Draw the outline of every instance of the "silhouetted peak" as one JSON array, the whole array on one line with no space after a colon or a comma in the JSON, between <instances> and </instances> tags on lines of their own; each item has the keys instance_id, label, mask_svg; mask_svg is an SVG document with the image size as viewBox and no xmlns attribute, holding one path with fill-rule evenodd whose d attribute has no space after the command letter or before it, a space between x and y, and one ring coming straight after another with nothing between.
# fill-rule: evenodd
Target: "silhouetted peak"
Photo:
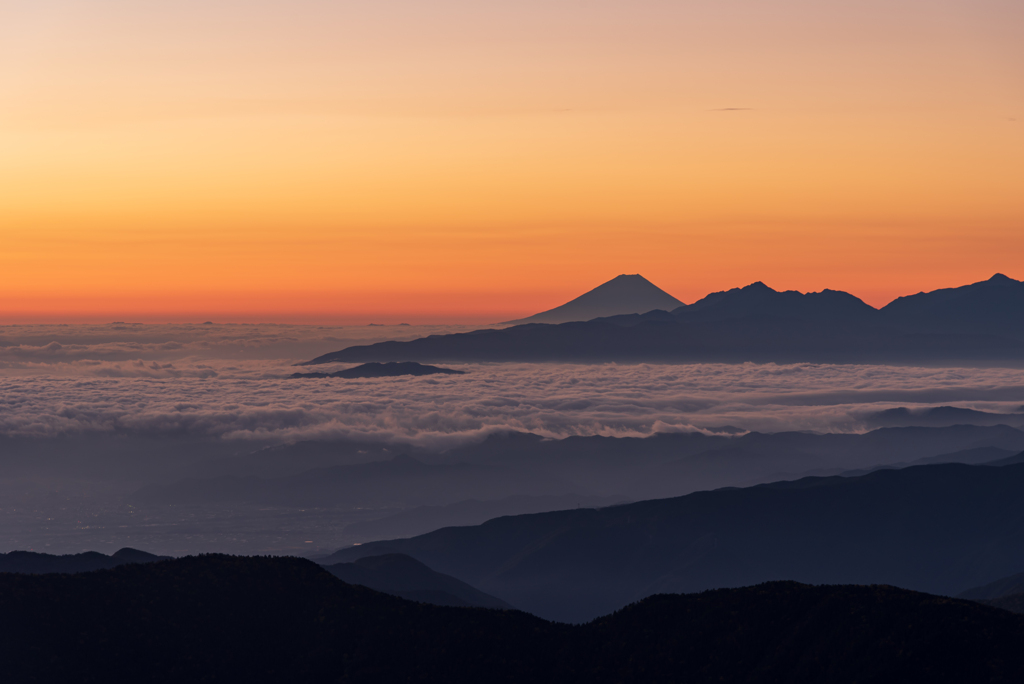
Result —
<instances>
[{"instance_id":1,"label":"silhouetted peak","mask_svg":"<svg viewBox=\"0 0 1024 684\"><path fill-rule=\"evenodd\" d=\"M590 320L628 314L642 314L656 309L669 310L684 304L662 290L641 275L637 274L621 274L563 305L523 319L506 322L512 324L535 323L556 323Z\"/></svg>"},{"instance_id":2,"label":"silhouetted peak","mask_svg":"<svg viewBox=\"0 0 1024 684\"><path fill-rule=\"evenodd\" d=\"M428 566L417 560L405 554L392 553L366 557L355 560L355 564L370 570L377 570L388 567L395 568L411 568L425 570L430 570Z\"/></svg>"},{"instance_id":3,"label":"silhouetted peak","mask_svg":"<svg viewBox=\"0 0 1024 684\"><path fill-rule=\"evenodd\" d=\"M128 562L152 562L161 558L157 555L128 547L124 547L114 553L111 557L118 560Z\"/></svg>"},{"instance_id":4,"label":"silhouetted peak","mask_svg":"<svg viewBox=\"0 0 1024 684\"><path fill-rule=\"evenodd\" d=\"M745 292L758 293L773 293L777 291L760 281L757 281L740 289Z\"/></svg>"},{"instance_id":5,"label":"silhouetted peak","mask_svg":"<svg viewBox=\"0 0 1024 684\"><path fill-rule=\"evenodd\" d=\"M1008 277L1000 273L996 273L986 282L994 284L1005 284L1016 283L1020 282Z\"/></svg>"}]
</instances>

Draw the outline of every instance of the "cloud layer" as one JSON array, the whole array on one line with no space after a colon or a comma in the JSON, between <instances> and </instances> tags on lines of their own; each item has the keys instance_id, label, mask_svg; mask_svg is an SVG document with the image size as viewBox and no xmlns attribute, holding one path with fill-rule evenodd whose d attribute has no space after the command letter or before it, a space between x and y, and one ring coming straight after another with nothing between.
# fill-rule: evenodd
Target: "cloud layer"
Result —
<instances>
[{"instance_id":1,"label":"cloud layer","mask_svg":"<svg viewBox=\"0 0 1024 684\"><path fill-rule=\"evenodd\" d=\"M428 332L421 329L326 329L309 326L124 326L60 326L58 337L50 327L23 326L19 336L0 329L0 435L43 437L82 434L184 434L218 439L286 441L343 438L414 442L439 449L501 430L525 430L556 438L572 435L637 435L731 425L747 430L861 431L869 427L861 419L868 413L891 407L948 404L1006 413L1024 404L1024 369L944 369L873 366L720 364L672 365L475 364L453 365L467 375L365 379L289 379L291 364L315 353L400 332L412 336Z\"/></svg>"}]
</instances>

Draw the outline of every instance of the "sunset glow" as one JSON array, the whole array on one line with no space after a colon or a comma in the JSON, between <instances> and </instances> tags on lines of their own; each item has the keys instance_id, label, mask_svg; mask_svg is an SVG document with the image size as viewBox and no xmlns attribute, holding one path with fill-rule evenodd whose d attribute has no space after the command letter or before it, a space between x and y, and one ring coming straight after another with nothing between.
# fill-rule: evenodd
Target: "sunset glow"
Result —
<instances>
[{"instance_id":1,"label":"sunset glow","mask_svg":"<svg viewBox=\"0 0 1024 684\"><path fill-rule=\"evenodd\" d=\"M727 2L446 2L152 2L44 0L0 6L0 321L179 320L220 315L221 320L494 322L549 308L620 273L640 273L684 302L759 279L778 289L843 289L878 307L899 295L986 279L997 271L1024 278L1024 42L1019 40L1024 4L1009 1Z\"/></svg>"}]
</instances>

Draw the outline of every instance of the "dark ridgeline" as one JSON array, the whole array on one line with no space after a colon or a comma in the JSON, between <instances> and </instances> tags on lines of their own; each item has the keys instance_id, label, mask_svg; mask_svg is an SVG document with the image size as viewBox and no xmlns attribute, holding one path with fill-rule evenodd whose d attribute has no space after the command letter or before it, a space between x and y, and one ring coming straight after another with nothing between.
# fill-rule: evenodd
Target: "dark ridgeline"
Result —
<instances>
[{"instance_id":1,"label":"dark ridgeline","mask_svg":"<svg viewBox=\"0 0 1024 684\"><path fill-rule=\"evenodd\" d=\"M583 622L655 593L694 592L717 587L736 587L783 579L818 584L888 584L940 594L952 595L1024 568L1024 464L996 467L946 464L877 471L860 477L808 478L753 487L700 492L672 499L648 501L594 510L584 509L499 518L478 526L447 528L414 538L368 543L342 550L321 562L350 561L368 555L400 552L543 618Z\"/></svg>"},{"instance_id":2,"label":"dark ridgeline","mask_svg":"<svg viewBox=\"0 0 1024 684\"><path fill-rule=\"evenodd\" d=\"M57 573L75 573L112 568L131 563L149 563L171 559L167 556L160 556L125 547L109 556L93 551L76 554L56 555L27 551L12 551L8 553L0 553L0 572L34 574Z\"/></svg>"},{"instance_id":3,"label":"dark ridgeline","mask_svg":"<svg viewBox=\"0 0 1024 684\"><path fill-rule=\"evenodd\" d=\"M0 652L5 680L20 683L70 681L137 682L363 682L377 684L404 682L571 684L690 682L930 682L1012 682L1024 679L1024 617L983 605L881 586L808 586L786 582L682 596L655 596L585 626L556 625L517 611L440 607L412 602L341 582L311 562L298 559L203 556L76 575L0 575Z\"/></svg>"},{"instance_id":4,"label":"dark ridgeline","mask_svg":"<svg viewBox=\"0 0 1024 684\"><path fill-rule=\"evenodd\" d=\"M460 375L466 373L462 371L411 362L390 362L386 363L367 363L351 368L331 373L295 373L289 376L293 379L306 378L338 378L349 379L372 378L407 376L423 376L439 374Z\"/></svg>"},{"instance_id":5,"label":"dark ridgeline","mask_svg":"<svg viewBox=\"0 0 1024 684\"><path fill-rule=\"evenodd\" d=\"M513 609L508 603L486 594L455 578L435 572L415 559L398 553L364 558L351 563L340 563L324 566L328 572L350 584L362 585L381 592L424 603L447 606ZM125 547L111 556L95 552L65 555L18 551L0 554L0 573L33 574L73 574L113 568L132 563L141 564L172 560L171 556L159 556Z\"/></svg>"},{"instance_id":6,"label":"dark ridgeline","mask_svg":"<svg viewBox=\"0 0 1024 684\"><path fill-rule=\"evenodd\" d=\"M510 604L488 595L457 579L434 571L411 557L399 554L388 554L380 556L365 557L351 563L341 563L324 566L325 570L347 583L364 586L378 591L418 602L445 606L514 609Z\"/></svg>"},{"instance_id":7,"label":"dark ridgeline","mask_svg":"<svg viewBox=\"0 0 1024 684\"><path fill-rule=\"evenodd\" d=\"M438 335L405 342L388 342L352 347L318 357L307 364L398 360L435 361L710 362L980 363L1024 361L1024 283L998 274L987 281L962 287L903 297L878 310L847 293L828 290L819 293L779 292L761 283L712 294L689 306L554 325L534 324L451 335Z\"/></svg>"},{"instance_id":8,"label":"dark ridgeline","mask_svg":"<svg viewBox=\"0 0 1024 684\"><path fill-rule=\"evenodd\" d=\"M1019 336L1024 329L1024 284L1001 274L997 274L988 280L957 288L950 288L898 298L881 310L891 319L923 332L938 332L955 333L974 330L988 334L1005 334Z\"/></svg>"}]
</instances>

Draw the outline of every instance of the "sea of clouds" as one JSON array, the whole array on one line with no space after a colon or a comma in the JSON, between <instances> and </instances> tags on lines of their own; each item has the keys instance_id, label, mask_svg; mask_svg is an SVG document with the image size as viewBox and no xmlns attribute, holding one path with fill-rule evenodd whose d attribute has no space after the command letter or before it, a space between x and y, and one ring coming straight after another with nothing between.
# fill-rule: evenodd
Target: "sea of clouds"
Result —
<instances>
[{"instance_id":1,"label":"sea of clouds","mask_svg":"<svg viewBox=\"0 0 1024 684\"><path fill-rule=\"evenodd\" d=\"M313 439L350 439L411 442L439 450L498 431L528 431L554 438L576 435L640 436L678 430L713 430L722 426L769 432L786 430L859 431L870 429L864 417L885 408L949 405L999 412L1016 412L1024 401L1024 370L801 364L584 365L580 364L447 364L466 375L364 379L291 379L293 364L345 346L464 330L453 326L340 327L269 325L114 325L0 326L0 437L47 437L95 434L188 435L223 440L286 442Z\"/></svg>"}]
</instances>

